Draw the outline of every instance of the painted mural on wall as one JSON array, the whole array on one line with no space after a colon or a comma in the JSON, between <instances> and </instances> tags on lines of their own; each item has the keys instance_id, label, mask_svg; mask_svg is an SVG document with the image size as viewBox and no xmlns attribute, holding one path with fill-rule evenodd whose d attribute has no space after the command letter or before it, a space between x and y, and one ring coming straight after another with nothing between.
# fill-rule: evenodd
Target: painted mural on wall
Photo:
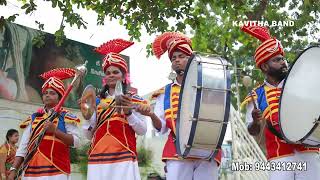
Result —
<instances>
[{"instance_id":1,"label":"painted mural on wall","mask_svg":"<svg viewBox=\"0 0 320 180\"><path fill-rule=\"evenodd\" d=\"M0 28L0 98L17 101L36 103L42 103L41 96L41 87L44 82L38 75L51 69L65 67L72 68L79 64L84 63L87 59L88 63L88 72L86 76L81 82L79 81L65 103L65 107L78 108L77 101L81 95L83 89L87 84L91 84L97 88L97 90L101 89L102 82L101 80L104 74L101 68L101 56L93 51L95 47L72 40L67 40L59 47L55 44L53 35L48 33L45 34L45 45L39 48L32 44L32 39L39 35L39 31L23 26L11 23L7 23L2 30ZM64 83L67 84L71 82L71 78ZM129 58L125 56L124 58L129 62Z\"/></svg>"}]
</instances>

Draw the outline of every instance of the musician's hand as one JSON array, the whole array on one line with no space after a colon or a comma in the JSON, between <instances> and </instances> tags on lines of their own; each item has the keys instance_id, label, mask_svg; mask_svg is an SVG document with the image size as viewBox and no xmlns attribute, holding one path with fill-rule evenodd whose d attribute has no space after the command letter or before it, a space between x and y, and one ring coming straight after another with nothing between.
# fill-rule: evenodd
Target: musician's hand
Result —
<instances>
[{"instance_id":1,"label":"musician's hand","mask_svg":"<svg viewBox=\"0 0 320 180\"><path fill-rule=\"evenodd\" d=\"M10 173L8 177L7 176L7 180L14 180L16 175L16 171L15 170L11 170L13 171L10 171Z\"/></svg>"},{"instance_id":2,"label":"musician's hand","mask_svg":"<svg viewBox=\"0 0 320 180\"><path fill-rule=\"evenodd\" d=\"M137 105L135 109L135 111L140 113L141 114L146 116L150 116L153 115L153 110L152 112L151 106L147 105Z\"/></svg>"},{"instance_id":3,"label":"musician's hand","mask_svg":"<svg viewBox=\"0 0 320 180\"><path fill-rule=\"evenodd\" d=\"M128 95L121 95L119 98L120 104L121 106L132 107L133 103L132 102L132 98ZM132 110L131 108L123 108L123 112L126 114L130 114Z\"/></svg>"},{"instance_id":4,"label":"musician's hand","mask_svg":"<svg viewBox=\"0 0 320 180\"><path fill-rule=\"evenodd\" d=\"M253 109L252 114L253 121L256 123L261 122L261 121L263 118L262 119L262 114L260 110L258 109Z\"/></svg>"},{"instance_id":5,"label":"musician's hand","mask_svg":"<svg viewBox=\"0 0 320 180\"><path fill-rule=\"evenodd\" d=\"M56 125L55 127L54 123L47 121L46 123L45 121L44 128L47 128L47 131L45 132L50 133L55 133L56 129Z\"/></svg>"}]
</instances>

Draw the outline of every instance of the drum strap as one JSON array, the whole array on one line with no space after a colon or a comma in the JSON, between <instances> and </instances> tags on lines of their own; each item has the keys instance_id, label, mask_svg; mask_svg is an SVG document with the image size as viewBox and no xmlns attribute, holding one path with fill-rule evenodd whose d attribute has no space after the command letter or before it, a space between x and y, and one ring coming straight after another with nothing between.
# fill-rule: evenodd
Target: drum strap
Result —
<instances>
[{"instance_id":1,"label":"drum strap","mask_svg":"<svg viewBox=\"0 0 320 180\"><path fill-rule=\"evenodd\" d=\"M284 139L280 132L275 129L272 125L270 121L266 120L267 127L271 133L278 137L279 139L284 140Z\"/></svg>"}]
</instances>

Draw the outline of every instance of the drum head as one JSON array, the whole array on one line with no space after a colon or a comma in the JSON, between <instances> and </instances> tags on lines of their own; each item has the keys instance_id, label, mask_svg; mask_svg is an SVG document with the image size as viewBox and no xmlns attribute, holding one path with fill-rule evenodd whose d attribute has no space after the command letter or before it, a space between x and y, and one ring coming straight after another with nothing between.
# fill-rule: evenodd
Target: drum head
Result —
<instances>
[{"instance_id":1,"label":"drum head","mask_svg":"<svg viewBox=\"0 0 320 180\"><path fill-rule=\"evenodd\" d=\"M319 69L320 65L320 47L310 47L303 52L296 60L292 67L290 68L288 76L285 81L280 101L279 120L280 129L284 137L288 142L295 143L301 143L298 141L302 141L311 134L313 130L316 126L315 121L319 119L320 111L320 97L319 93L320 85L318 78L320 77L320 73Z\"/></svg>"},{"instance_id":2,"label":"drum head","mask_svg":"<svg viewBox=\"0 0 320 180\"><path fill-rule=\"evenodd\" d=\"M189 139L191 130L192 122L191 120L194 114L197 89L191 87L197 85L198 74L197 71L197 64L195 60L192 59L196 58L198 57L194 55L192 56L191 56L188 62L185 73L183 82L181 88L179 100L179 104L180 106L178 110L177 123L177 132L176 130L177 138L176 145L177 153L181 156L185 153L186 149L186 145ZM189 86L191 88L182 88L185 86Z\"/></svg>"}]
</instances>

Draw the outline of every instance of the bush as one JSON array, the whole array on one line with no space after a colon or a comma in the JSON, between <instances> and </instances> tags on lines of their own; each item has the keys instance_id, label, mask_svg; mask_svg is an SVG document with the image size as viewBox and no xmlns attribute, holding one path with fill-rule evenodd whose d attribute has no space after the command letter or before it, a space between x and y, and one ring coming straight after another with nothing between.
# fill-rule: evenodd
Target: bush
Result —
<instances>
[{"instance_id":1,"label":"bush","mask_svg":"<svg viewBox=\"0 0 320 180\"><path fill-rule=\"evenodd\" d=\"M70 159L71 163L78 163L79 161L79 156L78 152L76 148L70 148Z\"/></svg>"},{"instance_id":2,"label":"bush","mask_svg":"<svg viewBox=\"0 0 320 180\"><path fill-rule=\"evenodd\" d=\"M146 149L145 147L141 146L140 147L139 146L137 150L138 156L138 165L141 167L146 167L151 166L152 161L153 153L150 149Z\"/></svg>"},{"instance_id":3,"label":"bush","mask_svg":"<svg viewBox=\"0 0 320 180\"><path fill-rule=\"evenodd\" d=\"M90 147L90 143L88 143L77 150L76 149L74 154L76 154L77 154L75 159L77 159L76 164L78 164L80 173L86 177L87 173L88 161L88 155L87 153ZM153 153L151 150L147 149L144 147L140 146L137 150L138 156L138 163L139 167L146 167L147 169L147 171L145 175L149 175L147 174L151 172L150 171L154 172L153 168L151 166L152 161ZM76 156L74 155L70 154L73 156Z\"/></svg>"},{"instance_id":4,"label":"bush","mask_svg":"<svg viewBox=\"0 0 320 180\"><path fill-rule=\"evenodd\" d=\"M79 170L82 175L86 177L87 175L88 159L88 155L87 153L90 147L90 143L88 143L86 144L79 149L77 151L79 159L77 163L79 167Z\"/></svg>"}]
</instances>

